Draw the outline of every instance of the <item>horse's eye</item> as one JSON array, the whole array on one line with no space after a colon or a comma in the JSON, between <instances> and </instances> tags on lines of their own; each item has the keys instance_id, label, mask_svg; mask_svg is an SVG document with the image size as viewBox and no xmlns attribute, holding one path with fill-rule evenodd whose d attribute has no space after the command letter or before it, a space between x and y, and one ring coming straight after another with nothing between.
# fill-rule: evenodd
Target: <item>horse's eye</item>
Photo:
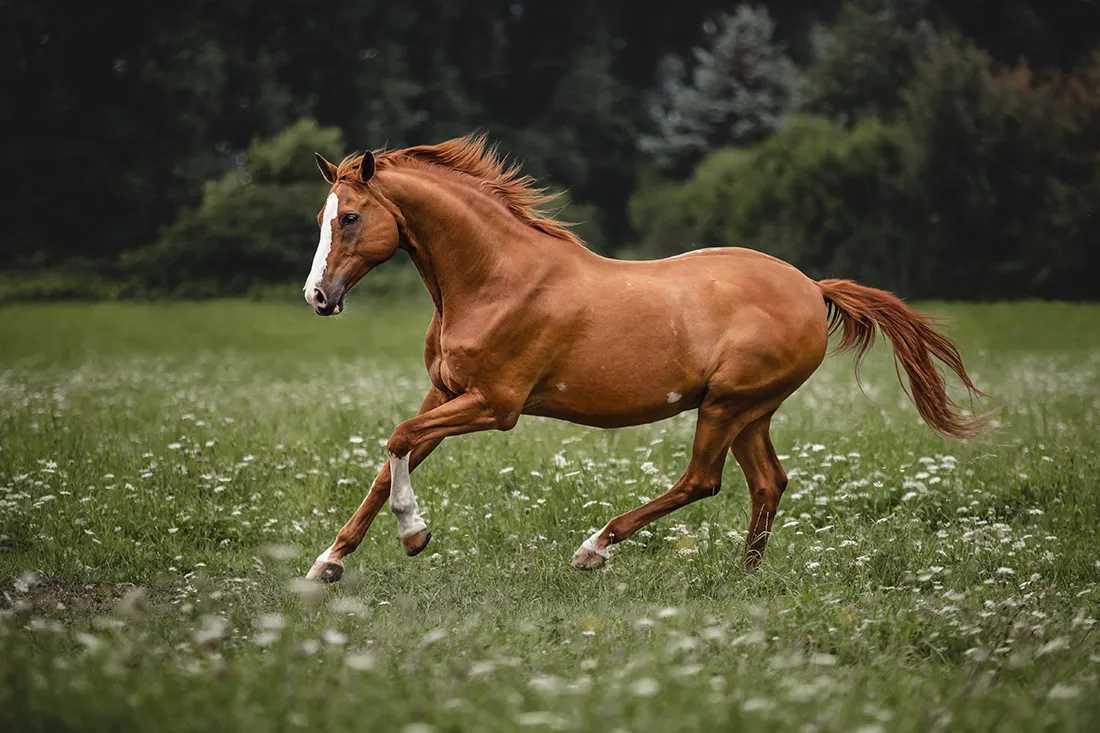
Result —
<instances>
[{"instance_id":1,"label":"horse's eye","mask_svg":"<svg viewBox=\"0 0 1100 733\"><path fill-rule=\"evenodd\" d=\"M357 213L353 213L349 212L342 215L340 221L342 227L347 227L359 220L359 216Z\"/></svg>"}]
</instances>

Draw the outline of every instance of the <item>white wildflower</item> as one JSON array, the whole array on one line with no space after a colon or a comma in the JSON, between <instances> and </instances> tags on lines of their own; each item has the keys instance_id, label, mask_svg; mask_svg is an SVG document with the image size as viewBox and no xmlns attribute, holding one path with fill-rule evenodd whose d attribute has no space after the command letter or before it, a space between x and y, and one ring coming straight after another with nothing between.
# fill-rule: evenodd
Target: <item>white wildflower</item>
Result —
<instances>
[{"instance_id":1,"label":"white wildflower","mask_svg":"<svg viewBox=\"0 0 1100 733\"><path fill-rule=\"evenodd\" d=\"M274 630L265 630L254 636L252 641L255 645L266 648L272 645L278 640L279 636L278 632Z\"/></svg>"},{"instance_id":2,"label":"white wildflower","mask_svg":"<svg viewBox=\"0 0 1100 733\"><path fill-rule=\"evenodd\" d=\"M329 628L321 631L321 637L323 641L331 645L340 646L347 642L347 637L342 633L336 630Z\"/></svg>"},{"instance_id":3,"label":"white wildflower","mask_svg":"<svg viewBox=\"0 0 1100 733\"><path fill-rule=\"evenodd\" d=\"M422 646L429 646L438 642L445 638L447 634L446 630L442 628L436 628L425 635L421 643Z\"/></svg>"},{"instance_id":4,"label":"white wildflower","mask_svg":"<svg viewBox=\"0 0 1100 733\"><path fill-rule=\"evenodd\" d=\"M15 590L20 593L26 593L41 582L41 574L36 571L32 571L21 576L15 580L14 585Z\"/></svg>"},{"instance_id":5,"label":"white wildflower","mask_svg":"<svg viewBox=\"0 0 1100 733\"><path fill-rule=\"evenodd\" d=\"M205 615L202 620L202 626L194 632L193 639L196 644L203 647L214 647L220 639L224 637L228 627L228 621L222 617L213 615Z\"/></svg>"},{"instance_id":6,"label":"white wildflower","mask_svg":"<svg viewBox=\"0 0 1100 733\"><path fill-rule=\"evenodd\" d=\"M402 733L434 733L435 729L433 726L423 722L415 722L406 725L402 730Z\"/></svg>"},{"instance_id":7,"label":"white wildflower","mask_svg":"<svg viewBox=\"0 0 1100 733\"><path fill-rule=\"evenodd\" d=\"M1069 643L1066 637L1058 637L1042 645L1036 652L1036 657L1041 657L1054 652L1060 651L1069 647Z\"/></svg>"},{"instance_id":8,"label":"white wildflower","mask_svg":"<svg viewBox=\"0 0 1100 733\"><path fill-rule=\"evenodd\" d=\"M1076 697L1080 694L1080 689L1076 686L1059 683L1053 686L1047 694L1048 699L1054 700L1069 699Z\"/></svg>"},{"instance_id":9,"label":"white wildflower","mask_svg":"<svg viewBox=\"0 0 1100 733\"><path fill-rule=\"evenodd\" d=\"M753 712L769 710L773 707L773 703L771 700L764 698L750 698L743 703L742 708L745 712Z\"/></svg>"},{"instance_id":10,"label":"white wildflower","mask_svg":"<svg viewBox=\"0 0 1100 733\"><path fill-rule=\"evenodd\" d=\"M375 668L376 664L374 656L368 652L358 652L347 655L345 662L349 668L358 671L369 671Z\"/></svg>"},{"instance_id":11,"label":"white wildflower","mask_svg":"<svg viewBox=\"0 0 1100 733\"><path fill-rule=\"evenodd\" d=\"M543 726L555 729L564 729L566 726L566 721L558 715L548 711L533 711L518 714L516 717L516 723L522 726Z\"/></svg>"}]
</instances>

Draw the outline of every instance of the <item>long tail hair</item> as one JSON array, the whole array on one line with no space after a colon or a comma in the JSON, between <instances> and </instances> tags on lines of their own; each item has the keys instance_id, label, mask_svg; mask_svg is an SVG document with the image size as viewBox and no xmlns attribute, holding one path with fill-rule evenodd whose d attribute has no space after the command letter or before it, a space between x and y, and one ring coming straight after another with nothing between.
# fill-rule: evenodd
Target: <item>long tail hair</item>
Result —
<instances>
[{"instance_id":1,"label":"long tail hair","mask_svg":"<svg viewBox=\"0 0 1100 733\"><path fill-rule=\"evenodd\" d=\"M898 372L899 380L925 422L943 436L956 439L975 438L987 431L988 416L964 414L956 403L948 396L944 377L933 362L933 356L947 366L962 382L971 396L987 396L977 389L966 372L960 355L953 342L933 328L933 319L914 311L891 293L857 284L849 280L830 279L817 282L826 302L831 334L839 330L842 336L835 351L854 350L857 376L861 361L873 345L877 329L881 329L893 346L896 370L899 365L908 376L909 390Z\"/></svg>"}]
</instances>

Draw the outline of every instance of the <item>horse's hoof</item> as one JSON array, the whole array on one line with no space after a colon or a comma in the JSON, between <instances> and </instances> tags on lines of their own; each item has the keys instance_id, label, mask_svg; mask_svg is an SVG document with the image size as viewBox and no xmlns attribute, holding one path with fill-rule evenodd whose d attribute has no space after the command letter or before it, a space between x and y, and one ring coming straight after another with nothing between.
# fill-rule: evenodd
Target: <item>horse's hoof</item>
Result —
<instances>
[{"instance_id":1,"label":"horse's hoof","mask_svg":"<svg viewBox=\"0 0 1100 733\"><path fill-rule=\"evenodd\" d=\"M340 561L324 560L319 559L311 568L305 577L309 580L317 580L332 583L337 582L341 579L344 569L343 565Z\"/></svg>"},{"instance_id":2,"label":"horse's hoof","mask_svg":"<svg viewBox=\"0 0 1100 733\"><path fill-rule=\"evenodd\" d=\"M429 530L425 528L413 534L401 539L404 550L407 556L412 557L417 555L424 550L429 543L432 536Z\"/></svg>"},{"instance_id":3,"label":"horse's hoof","mask_svg":"<svg viewBox=\"0 0 1100 733\"><path fill-rule=\"evenodd\" d=\"M606 561L605 557L583 546L582 545L574 554L570 562L573 568L579 570L594 570L603 566Z\"/></svg>"},{"instance_id":4,"label":"horse's hoof","mask_svg":"<svg viewBox=\"0 0 1100 733\"><path fill-rule=\"evenodd\" d=\"M751 550L745 555L744 567L746 572L752 572L756 570L760 564L763 558L763 556L761 552L755 550Z\"/></svg>"}]
</instances>

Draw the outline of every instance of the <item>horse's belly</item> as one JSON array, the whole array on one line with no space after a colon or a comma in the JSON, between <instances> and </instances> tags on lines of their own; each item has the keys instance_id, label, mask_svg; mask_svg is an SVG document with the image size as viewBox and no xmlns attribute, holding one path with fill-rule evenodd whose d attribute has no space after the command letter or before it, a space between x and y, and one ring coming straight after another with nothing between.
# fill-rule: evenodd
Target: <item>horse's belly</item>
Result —
<instances>
[{"instance_id":1,"label":"horse's belly","mask_svg":"<svg viewBox=\"0 0 1100 733\"><path fill-rule=\"evenodd\" d=\"M563 373L555 375L531 395L524 410L526 414L539 415L602 428L622 427L653 422L698 407L704 391L703 386L669 370L669 374L653 375L652 365L638 364L632 370L598 366L590 373Z\"/></svg>"}]
</instances>

